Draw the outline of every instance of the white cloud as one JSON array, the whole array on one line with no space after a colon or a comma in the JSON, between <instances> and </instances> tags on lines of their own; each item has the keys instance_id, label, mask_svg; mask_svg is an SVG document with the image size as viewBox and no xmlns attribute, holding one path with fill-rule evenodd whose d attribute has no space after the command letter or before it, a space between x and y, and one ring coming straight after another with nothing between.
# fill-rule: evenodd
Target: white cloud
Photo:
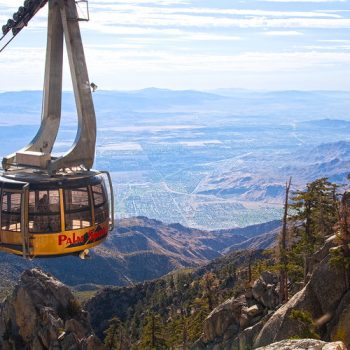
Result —
<instances>
[{"instance_id":1,"label":"white cloud","mask_svg":"<svg viewBox=\"0 0 350 350\"><path fill-rule=\"evenodd\" d=\"M304 33L297 31L267 31L262 33L262 34L268 36L299 36L304 35Z\"/></svg>"},{"instance_id":2,"label":"white cloud","mask_svg":"<svg viewBox=\"0 0 350 350\"><path fill-rule=\"evenodd\" d=\"M249 0L249 7L244 8L245 2L224 7L224 2L212 2L213 9L201 2L186 0L89 0L91 23L81 23L90 75L103 88L140 88L153 85L174 88L211 88L225 85L230 80L247 87L247 75L251 78L249 84L254 84L254 77L264 77L261 84L269 85L269 79L277 81L276 75L293 82L298 77L302 88L302 76L317 79L319 73L324 79L331 77L333 86L345 84L343 77L350 72L349 41L343 39L350 26L349 15L342 0L315 0L303 1L316 5L298 6L288 4L303 2L299 0L270 0L268 5L261 1ZM0 69L3 79L10 88L41 88L44 68L47 10L46 6L35 17L24 31L0 57ZM5 21L24 0L0 1L0 20ZM331 4L338 3L335 9L321 10L317 4L322 2ZM273 6L272 2L285 2L285 4Z\"/></svg>"},{"instance_id":3,"label":"white cloud","mask_svg":"<svg viewBox=\"0 0 350 350\"><path fill-rule=\"evenodd\" d=\"M218 34L214 34L205 32L196 32L182 31L180 30L175 34L171 32L164 36L164 33L162 32L163 36L151 37L144 36L142 37L132 37L127 39L128 42L149 43L157 44L161 43L165 41L169 42L172 41L191 41L195 42L200 41L214 41L218 42L223 41L239 41L243 39L242 37L233 35ZM159 33L159 30L154 32Z\"/></svg>"},{"instance_id":4,"label":"white cloud","mask_svg":"<svg viewBox=\"0 0 350 350\"><path fill-rule=\"evenodd\" d=\"M191 2L192 1L182 0L132 0L122 0L118 1L112 0L103 0L99 1L91 0L88 2L91 4L137 4L158 5L162 5L164 6L169 5L190 4Z\"/></svg>"},{"instance_id":5,"label":"white cloud","mask_svg":"<svg viewBox=\"0 0 350 350\"><path fill-rule=\"evenodd\" d=\"M91 76L97 77L99 85L106 89L114 89L118 88L132 89L144 87L143 81L147 81L148 86L158 86L170 88L179 88L183 87L201 89L215 87L234 85L253 89L258 80L260 86L270 87L270 80L279 77L280 81L276 86L287 86L297 81L300 88L311 86L321 88L335 88L338 79L338 87L345 85L350 88L349 82L343 79L339 82L339 77L350 73L350 53L326 52L319 51L283 53L249 52L236 55L230 55L219 53L209 55L201 54L185 54L177 53L173 54L158 50L144 52L126 51L120 52L116 55L109 51L93 50L87 52ZM108 80L106 72L113 78ZM283 81L283 76L288 76L287 80ZM327 85L323 85L322 81L327 81ZM301 83L301 76L305 81ZM327 79L323 77L327 74ZM265 78L260 81L260 77Z\"/></svg>"},{"instance_id":6,"label":"white cloud","mask_svg":"<svg viewBox=\"0 0 350 350\"><path fill-rule=\"evenodd\" d=\"M186 33L182 38L187 40L200 41L238 41L243 39L240 36L228 35L213 34L207 33L194 33L190 34L188 32L186 36Z\"/></svg>"},{"instance_id":7,"label":"white cloud","mask_svg":"<svg viewBox=\"0 0 350 350\"><path fill-rule=\"evenodd\" d=\"M91 64L105 69L107 66L113 71L118 70L122 67L125 69L146 71L169 70L185 71L189 70L228 71L253 71L257 72L266 71L272 72L282 70L308 69L318 67L329 67L343 64L350 65L350 53L341 52L321 52L317 51L307 52L302 51L298 52L283 53L277 52L270 53L262 52L249 52L235 55L215 54L187 54L181 53L173 54L158 50L151 50L143 52L137 52L130 50L126 50L117 54L113 54L111 50L103 50L90 48L88 52Z\"/></svg>"},{"instance_id":8,"label":"white cloud","mask_svg":"<svg viewBox=\"0 0 350 350\"><path fill-rule=\"evenodd\" d=\"M161 27L158 31L171 30L182 27L197 28L240 28L247 29L256 28L287 29L310 28L318 29L323 28L331 29L344 28L350 28L350 19L329 11L281 11L250 9L192 7L174 7L161 5L188 4L185 0L173 1L161 0L156 2L147 0L123 1L115 1L105 0L100 2L91 1L90 7L93 29L102 33L117 34L145 34L157 31L157 27ZM47 11L42 9L30 24L32 28L44 27L46 23ZM290 31L291 34L284 34L292 36L294 31ZM283 31L270 31L277 33ZM139 6L145 4L149 6Z\"/></svg>"},{"instance_id":9,"label":"white cloud","mask_svg":"<svg viewBox=\"0 0 350 350\"><path fill-rule=\"evenodd\" d=\"M112 71L127 68L131 70L137 69L146 70L151 69L153 70L175 68L179 70L201 70L208 69L212 71L225 70L238 71L236 70L273 71L283 69L303 69L318 66L333 66L341 63L350 66L350 53L342 52L321 52L317 51L307 52L302 51L285 53L275 52L268 53L264 52L249 52L233 55L214 53L210 55L206 54L192 54L178 53L174 54L159 50L150 50L142 52L125 48L123 51L115 53L115 46L109 47L98 45L94 47L86 46L86 53L90 64L108 71L111 67ZM0 64L2 72L14 69L24 72L27 71L26 67L40 66L44 61L45 53L40 49L35 49L23 47L16 47L8 50L3 53ZM39 70L43 70L42 66Z\"/></svg>"},{"instance_id":10,"label":"white cloud","mask_svg":"<svg viewBox=\"0 0 350 350\"><path fill-rule=\"evenodd\" d=\"M341 16L327 11L287 11L268 10L250 9L216 8L194 7L171 7L149 6L139 6L119 4L113 4L109 5L97 4L90 7L99 10L104 10L107 12L117 11L115 12L125 12L142 13L145 15L174 15L179 14L196 15L200 14L205 15L216 15L239 16L254 16L279 17L317 17L341 18Z\"/></svg>"},{"instance_id":11,"label":"white cloud","mask_svg":"<svg viewBox=\"0 0 350 350\"><path fill-rule=\"evenodd\" d=\"M294 3L323 3L340 2L345 2L348 0L261 0L259 1L268 2L283 2Z\"/></svg>"},{"instance_id":12,"label":"white cloud","mask_svg":"<svg viewBox=\"0 0 350 350\"><path fill-rule=\"evenodd\" d=\"M332 43L336 43L337 44L342 43L344 44L349 43L350 45L350 40L338 39L332 39L328 40L318 40L318 42Z\"/></svg>"},{"instance_id":13,"label":"white cloud","mask_svg":"<svg viewBox=\"0 0 350 350\"><path fill-rule=\"evenodd\" d=\"M338 87L349 83L339 77L350 73L350 52L323 52L316 50L307 52L301 51L287 53L273 52L249 52L231 55L220 52L209 54L187 54L183 52L170 53L164 50L139 50L125 47L121 50L115 51L116 47L105 47L101 44L94 47L86 46L86 54L91 79L97 83L102 89L129 89L140 88L153 85L171 88L191 88L204 89L232 85L254 88L254 77L259 83L260 88L268 88L270 78L277 84L275 77L279 77L284 87L292 85L295 81L304 77L305 83L298 86L305 88L311 84L316 85L315 76L319 80L319 89L327 88L320 83L330 79L330 88L336 88L338 79ZM34 49L23 47L16 47L4 52L1 57L0 66L3 81L6 81L6 90L17 89L41 89L44 71L44 53L42 49ZM67 63L65 63L66 70L65 89L70 88ZM20 84L13 78L20 75ZM282 81L284 76L288 77L288 81ZM260 82L259 77L265 77Z\"/></svg>"},{"instance_id":14,"label":"white cloud","mask_svg":"<svg viewBox=\"0 0 350 350\"><path fill-rule=\"evenodd\" d=\"M331 46L319 45L311 45L307 46L303 46L302 48L306 50L311 50L316 51L314 50L322 51L333 50L339 51L339 50L343 51L346 50L350 50L350 45L335 45Z\"/></svg>"},{"instance_id":15,"label":"white cloud","mask_svg":"<svg viewBox=\"0 0 350 350\"><path fill-rule=\"evenodd\" d=\"M284 28L288 29L309 28L319 29L324 28L330 29L335 28L350 28L350 19L342 17L342 15L325 11L283 11L240 9L224 8L226 9L198 7L183 7L137 6L121 3L111 3L106 5L102 4L96 4L93 13L92 18L94 25L94 29L104 33L108 33L112 32L114 26L120 27L133 28L138 27L147 30L151 27L161 30L164 28L179 28L183 27L194 28L241 28L245 29L256 28Z\"/></svg>"}]
</instances>

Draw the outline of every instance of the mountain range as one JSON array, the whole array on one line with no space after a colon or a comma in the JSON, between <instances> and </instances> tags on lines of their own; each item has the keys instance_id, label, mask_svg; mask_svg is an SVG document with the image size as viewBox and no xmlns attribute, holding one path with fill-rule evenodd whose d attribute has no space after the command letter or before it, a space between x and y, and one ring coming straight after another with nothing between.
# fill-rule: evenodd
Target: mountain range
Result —
<instances>
[{"instance_id":1,"label":"mountain range","mask_svg":"<svg viewBox=\"0 0 350 350\"><path fill-rule=\"evenodd\" d=\"M157 220L148 219L144 216L116 221L116 228L105 242L91 251L91 259L84 260L71 256L59 258L24 260L23 258L3 253L0 254L0 274L1 280L0 287L2 291L7 290L18 278L22 271L28 268L40 267L53 274L69 285L81 290L93 289L100 285L131 285L135 283L160 277L176 269L197 267L208 262L213 259L222 256L223 252L234 248L236 244L242 244L253 237L262 237L280 226L280 222L276 221L244 228L240 228L224 231L206 231L185 227L180 224L165 224Z\"/></svg>"},{"instance_id":2,"label":"mountain range","mask_svg":"<svg viewBox=\"0 0 350 350\"><path fill-rule=\"evenodd\" d=\"M350 142L344 141L322 144L305 151L279 155L279 167L274 166L276 159L269 159L267 154L264 158L257 159L251 155L242 158L243 162L236 164L229 169L217 169L213 174L202 181L197 187L196 192L200 194L210 194L219 197L228 197L232 196L243 201L249 201L282 202L285 191L284 182L292 176L294 189L302 188L306 183L322 177L328 177L330 180L339 184L346 184L348 175L350 170Z\"/></svg>"},{"instance_id":3,"label":"mountain range","mask_svg":"<svg viewBox=\"0 0 350 350\"><path fill-rule=\"evenodd\" d=\"M231 89L220 89L206 92L189 90L173 90L154 88L147 88L142 90L128 91L113 91L99 90L93 95L96 108L99 116L104 117L116 112L148 111L159 112L172 112L198 110L198 106L204 112L233 112L237 115L253 116L251 115L279 116L283 114L289 117L293 116L299 119L319 119L332 117L343 118L348 118L347 110L349 109L349 92L341 91L258 91ZM0 103L1 109L0 116L4 113L26 117L30 117L32 113L40 114L42 91L23 91L21 92L0 92ZM75 110L74 98L72 92L63 92L63 108L64 114ZM32 123L34 120L27 119Z\"/></svg>"}]
</instances>

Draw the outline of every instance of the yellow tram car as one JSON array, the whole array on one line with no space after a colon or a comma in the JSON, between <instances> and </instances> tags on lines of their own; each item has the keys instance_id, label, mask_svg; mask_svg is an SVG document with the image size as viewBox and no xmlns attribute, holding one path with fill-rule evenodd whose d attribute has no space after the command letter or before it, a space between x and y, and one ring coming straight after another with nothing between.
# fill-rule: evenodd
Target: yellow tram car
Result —
<instances>
[{"instance_id":1,"label":"yellow tram car","mask_svg":"<svg viewBox=\"0 0 350 350\"><path fill-rule=\"evenodd\" d=\"M79 23L82 19L77 8L77 3L88 5L86 0L25 0L23 4L2 29L0 40L0 53L26 27L33 16L48 3L47 41L41 125L36 135L27 146L3 158L2 163L3 170L0 180L0 251L24 256L26 258L59 256L73 254L85 258L89 249L101 243L113 228L114 215L113 190L109 172L91 170L94 162L96 139L96 118L92 96L92 92L98 87L89 80ZM57 156L52 155L59 129L62 110L62 91L64 43L67 51L77 112L77 133L73 145L66 154Z\"/></svg>"},{"instance_id":2,"label":"yellow tram car","mask_svg":"<svg viewBox=\"0 0 350 350\"><path fill-rule=\"evenodd\" d=\"M0 177L1 194L0 201L1 210L0 217L0 250L28 257L46 257L69 254L78 254L101 243L107 236L109 230L113 229L113 193L109 174L104 172L91 171L87 173L66 176L46 177L23 173L7 174Z\"/></svg>"}]
</instances>

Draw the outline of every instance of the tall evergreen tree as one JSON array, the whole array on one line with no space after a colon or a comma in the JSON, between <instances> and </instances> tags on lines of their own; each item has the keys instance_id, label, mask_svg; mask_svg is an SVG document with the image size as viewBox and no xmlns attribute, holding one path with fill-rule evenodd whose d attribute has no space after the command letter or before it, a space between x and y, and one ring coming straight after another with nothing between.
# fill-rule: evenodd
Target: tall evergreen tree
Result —
<instances>
[{"instance_id":1,"label":"tall evergreen tree","mask_svg":"<svg viewBox=\"0 0 350 350\"><path fill-rule=\"evenodd\" d=\"M205 274L204 275L201 281L201 286L203 287L204 291L204 297L206 297L208 304L208 306L209 310L213 310L216 305L216 289L217 291L219 285L219 281L216 276L216 275L210 272L209 272Z\"/></svg>"},{"instance_id":2,"label":"tall evergreen tree","mask_svg":"<svg viewBox=\"0 0 350 350\"><path fill-rule=\"evenodd\" d=\"M141 340L139 347L140 350L162 350L168 349L168 345L164 336L165 330L165 326L159 314L151 313L146 319L144 325L142 329Z\"/></svg>"},{"instance_id":3,"label":"tall evergreen tree","mask_svg":"<svg viewBox=\"0 0 350 350\"><path fill-rule=\"evenodd\" d=\"M338 186L328 181L328 178L322 178L306 184L306 189L302 191L296 191L292 198L292 202L289 206L292 214L288 217L293 225L293 231L295 236L294 249L293 254L297 253L302 255L304 272L304 283L306 283L310 267L310 257L324 242L327 236L332 235L334 226L337 221L337 202L336 193Z\"/></svg>"},{"instance_id":4,"label":"tall evergreen tree","mask_svg":"<svg viewBox=\"0 0 350 350\"><path fill-rule=\"evenodd\" d=\"M119 318L115 317L113 317L109 322L109 326L105 332L105 337L104 342L108 350L128 350L130 347L130 341L123 325Z\"/></svg>"}]
</instances>

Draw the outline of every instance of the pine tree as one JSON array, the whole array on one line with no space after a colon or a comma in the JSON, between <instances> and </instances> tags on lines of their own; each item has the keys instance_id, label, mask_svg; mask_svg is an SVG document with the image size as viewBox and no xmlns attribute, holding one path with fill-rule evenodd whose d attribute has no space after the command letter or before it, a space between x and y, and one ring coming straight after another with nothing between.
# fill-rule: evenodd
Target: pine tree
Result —
<instances>
[{"instance_id":1,"label":"pine tree","mask_svg":"<svg viewBox=\"0 0 350 350\"><path fill-rule=\"evenodd\" d=\"M328 178L322 178L307 184L305 191L296 191L292 198L292 202L289 206L292 213L289 217L289 219L293 225L293 231L295 236L295 240L291 256L295 256L302 255L304 273L303 271L304 283L306 283L310 268L310 257L324 242L326 238L332 234L334 226L337 220L337 206L336 191L338 186L328 181Z\"/></svg>"},{"instance_id":2,"label":"pine tree","mask_svg":"<svg viewBox=\"0 0 350 350\"><path fill-rule=\"evenodd\" d=\"M119 318L115 317L113 317L109 322L109 326L105 332L105 337L104 342L108 350L128 350L130 345L130 342L123 325Z\"/></svg>"},{"instance_id":3,"label":"pine tree","mask_svg":"<svg viewBox=\"0 0 350 350\"><path fill-rule=\"evenodd\" d=\"M207 272L203 277L202 276L201 285L204 291L204 295L207 300L209 310L213 310L216 305L216 300L215 296L219 285L219 281L216 277L216 275L210 272Z\"/></svg>"},{"instance_id":4,"label":"pine tree","mask_svg":"<svg viewBox=\"0 0 350 350\"><path fill-rule=\"evenodd\" d=\"M157 350L168 349L166 340L164 336L165 330L165 326L159 314L151 313L146 319L144 325L142 329L141 340L139 347L140 350Z\"/></svg>"},{"instance_id":5,"label":"pine tree","mask_svg":"<svg viewBox=\"0 0 350 350\"><path fill-rule=\"evenodd\" d=\"M196 298L191 305L191 313L187 320L187 324L188 332L187 331L188 341L191 343L195 342L200 336L203 330L203 323L206 318L210 312L207 301L203 298Z\"/></svg>"}]
</instances>

